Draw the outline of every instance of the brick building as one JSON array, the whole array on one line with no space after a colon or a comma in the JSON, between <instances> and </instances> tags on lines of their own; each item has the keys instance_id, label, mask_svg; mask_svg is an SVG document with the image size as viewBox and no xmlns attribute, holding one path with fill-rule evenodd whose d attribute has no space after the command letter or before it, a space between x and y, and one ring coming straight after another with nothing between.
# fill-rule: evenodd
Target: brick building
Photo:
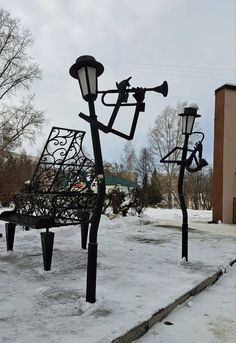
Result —
<instances>
[{"instance_id":1,"label":"brick building","mask_svg":"<svg viewBox=\"0 0 236 343\"><path fill-rule=\"evenodd\" d=\"M213 180L213 221L217 221L219 220L225 223L232 223L236 224L236 85L226 84L215 90L215 117L214 140Z\"/></svg>"}]
</instances>

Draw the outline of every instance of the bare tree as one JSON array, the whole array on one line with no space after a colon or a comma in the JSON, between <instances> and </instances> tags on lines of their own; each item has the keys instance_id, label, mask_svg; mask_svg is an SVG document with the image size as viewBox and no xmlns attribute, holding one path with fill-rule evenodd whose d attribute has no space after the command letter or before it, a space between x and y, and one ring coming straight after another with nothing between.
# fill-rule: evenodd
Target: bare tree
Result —
<instances>
[{"instance_id":1,"label":"bare tree","mask_svg":"<svg viewBox=\"0 0 236 343\"><path fill-rule=\"evenodd\" d=\"M148 204L151 206L155 206L162 201L163 197L162 196L162 188L161 183L162 179L160 174L158 173L156 169L153 170L150 181L150 185L148 187Z\"/></svg>"},{"instance_id":2,"label":"bare tree","mask_svg":"<svg viewBox=\"0 0 236 343\"><path fill-rule=\"evenodd\" d=\"M132 173L134 171L136 162L136 156L134 147L132 142L130 141L128 141L124 144L123 153L121 157L121 162L124 167L124 168L128 173Z\"/></svg>"},{"instance_id":3,"label":"bare tree","mask_svg":"<svg viewBox=\"0 0 236 343\"><path fill-rule=\"evenodd\" d=\"M212 207L212 167L207 167L202 170L195 173L190 173L186 174L186 180L185 185L187 201L188 201L188 206L195 209L199 209L210 210Z\"/></svg>"},{"instance_id":4,"label":"bare tree","mask_svg":"<svg viewBox=\"0 0 236 343\"><path fill-rule=\"evenodd\" d=\"M23 188L24 188L24 182L32 177L33 172L35 168L36 162L31 159L25 155L25 153L18 155L9 153L7 158L1 155L0 156L0 201L2 206L8 206L10 203L15 193Z\"/></svg>"},{"instance_id":5,"label":"bare tree","mask_svg":"<svg viewBox=\"0 0 236 343\"><path fill-rule=\"evenodd\" d=\"M182 129L181 124L181 118L177 115L182 112L183 112L183 108L187 106L187 102L178 102L176 107L167 106L156 118L154 126L149 133L149 141L150 145L153 155L158 161L174 148L176 146L181 146L183 141ZM161 170L163 168L166 175L166 188L165 192L167 195L168 208L172 208L172 201L173 195L176 199L176 173L178 169L177 165L173 163L169 164L164 164L160 165ZM170 158L175 160L179 157L180 151L176 150L174 154Z\"/></svg>"},{"instance_id":6,"label":"bare tree","mask_svg":"<svg viewBox=\"0 0 236 343\"><path fill-rule=\"evenodd\" d=\"M28 99L23 99L21 105L13 105L9 106L7 105L3 105L0 111L0 153L7 150L12 150L17 147L21 146L22 140L23 138L27 139L32 142L34 142L36 134L41 128L44 122L43 112L34 109L32 102L33 97L26 98Z\"/></svg>"},{"instance_id":7,"label":"bare tree","mask_svg":"<svg viewBox=\"0 0 236 343\"><path fill-rule=\"evenodd\" d=\"M147 147L143 147L145 148L141 148L139 155L137 159L136 166L136 170L138 177L138 181L139 179L142 188L145 188L148 184L150 180L152 171L153 171L153 160L151 152L149 151Z\"/></svg>"},{"instance_id":8,"label":"bare tree","mask_svg":"<svg viewBox=\"0 0 236 343\"><path fill-rule=\"evenodd\" d=\"M0 102L0 150L8 150L20 145L23 138L33 139L35 134L35 129L39 129L42 125L44 121L43 112L35 110L33 106L33 97L31 96L26 99L21 101L19 105L13 104L12 96L23 90L28 90L34 81L41 78L42 73L37 64L33 63L31 57L28 55L27 50L33 42L32 37L28 30L22 29L19 19L12 18L9 12L0 8ZM8 105L5 103L8 99Z\"/></svg>"},{"instance_id":9,"label":"bare tree","mask_svg":"<svg viewBox=\"0 0 236 343\"><path fill-rule=\"evenodd\" d=\"M122 163L114 162L116 161L110 162L104 161L104 169L105 175L111 175L124 177L124 176L126 172Z\"/></svg>"}]
</instances>

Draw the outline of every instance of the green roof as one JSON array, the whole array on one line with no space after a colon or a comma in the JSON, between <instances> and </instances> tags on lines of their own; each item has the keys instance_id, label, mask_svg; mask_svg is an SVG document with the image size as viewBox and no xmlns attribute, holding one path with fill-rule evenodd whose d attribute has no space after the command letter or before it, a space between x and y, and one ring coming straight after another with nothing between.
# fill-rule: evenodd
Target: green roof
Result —
<instances>
[{"instance_id":1,"label":"green roof","mask_svg":"<svg viewBox=\"0 0 236 343\"><path fill-rule=\"evenodd\" d=\"M106 177L105 175L105 184L108 186L121 186L129 188L129 187L134 188L138 187L137 186L137 183L133 181L125 179L121 177L111 175L107 175Z\"/></svg>"}]
</instances>

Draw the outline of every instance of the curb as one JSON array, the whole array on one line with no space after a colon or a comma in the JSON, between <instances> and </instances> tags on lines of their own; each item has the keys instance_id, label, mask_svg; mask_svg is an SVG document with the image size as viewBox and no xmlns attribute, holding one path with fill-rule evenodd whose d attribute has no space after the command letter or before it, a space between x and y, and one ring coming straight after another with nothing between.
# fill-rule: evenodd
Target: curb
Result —
<instances>
[{"instance_id":1,"label":"curb","mask_svg":"<svg viewBox=\"0 0 236 343\"><path fill-rule=\"evenodd\" d=\"M227 266L232 266L236 262L236 258L224 267L220 269L209 277L201 282L196 286L176 299L171 303L164 308L160 309L159 311L155 313L148 319L135 327L131 329L123 335L113 340L112 343L130 343L144 335L152 326L158 322L162 321L164 318L168 316L170 312L174 310L177 306L182 304L191 297L196 295L201 292L206 288L214 284L222 275L224 273Z\"/></svg>"}]
</instances>

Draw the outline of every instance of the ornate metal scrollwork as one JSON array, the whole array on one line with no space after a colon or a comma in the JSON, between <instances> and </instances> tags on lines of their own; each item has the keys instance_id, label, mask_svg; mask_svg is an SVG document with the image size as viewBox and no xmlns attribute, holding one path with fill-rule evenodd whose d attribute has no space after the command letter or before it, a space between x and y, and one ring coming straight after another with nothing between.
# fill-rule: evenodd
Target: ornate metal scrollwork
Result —
<instances>
[{"instance_id":1,"label":"ornate metal scrollwork","mask_svg":"<svg viewBox=\"0 0 236 343\"><path fill-rule=\"evenodd\" d=\"M87 189L91 189L92 183L95 177L95 167L94 162L85 156L82 149L82 144L85 133L86 132L55 127L53 127L40 158L31 182L29 188L29 192L45 193L52 192L83 192Z\"/></svg>"},{"instance_id":2,"label":"ornate metal scrollwork","mask_svg":"<svg viewBox=\"0 0 236 343\"><path fill-rule=\"evenodd\" d=\"M67 225L78 223L82 223L91 222L93 216L96 208L97 194L93 193L94 194L88 193L81 193L77 195L56 195L53 199L53 206L55 210L55 222L60 224Z\"/></svg>"},{"instance_id":3,"label":"ornate metal scrollwork","mask_svg":"<svg viewBox=\"0 0 236 343\"><path fill-rule=\"evenodd\" d=\"M21 193L15 195L14 201L16 206L15 211L16 214L34 217L47 217L53 219L56 225L69 225L81 223L91 222L92 217L95 212L97 197L97 193L89 193L67 194L57 194L53 193L49 194Z\"/></svg>"},{"instance_id":4,"label":"ornate metal scrollwork","mask_svg":"<svg viewBox=\"0 0 236 343\"><path fill-rule=\"evenodd\" d=\"M42 153L27 191L16 194L14 198L15 207L14 214L31 218L47 218L56 226L90 222L96 210L97 195L92 188L92 184L95 178L95 166L94 162L85 156L82 149L82 144L85 133L86 132L55 127L53 127Z\"/></svg>"},{"instance_id":5,"label":"ornate metal scrollwork","mask_svg":"<svg viewBox=\"0 0 236 343\"><path fill-rule=\"evenodd\" d=\"M53 208L52 203L53 194L46 194L24 193L17 193L14 198L14 202L16 207L14 211L18 214L38 217L42 216L43 217L52 217L54 212Z\"/></svg>"}]
</instances>

